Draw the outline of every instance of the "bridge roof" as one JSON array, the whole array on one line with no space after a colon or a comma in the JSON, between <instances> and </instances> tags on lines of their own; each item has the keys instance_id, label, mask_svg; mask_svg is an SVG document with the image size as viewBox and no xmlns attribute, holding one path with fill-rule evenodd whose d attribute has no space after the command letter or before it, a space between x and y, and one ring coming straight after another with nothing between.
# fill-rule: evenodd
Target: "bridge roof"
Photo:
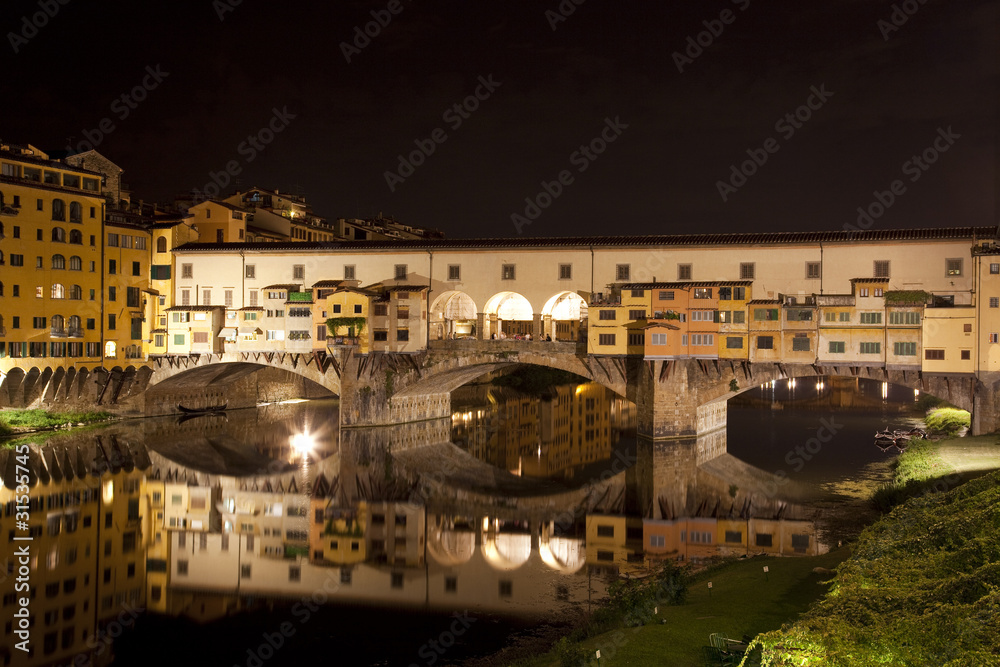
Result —
<instances>
[{"instance_id":1,"label":"bridge roof","mask_svg":"<svg viewBox=\"0 0 1000 667\"><path fill-rule=\"evenodd\" d=\"M672 282L627 283L618 285L621 289L679 289L709 287L747 287L752 286L753 281L747 280L741 280L737 281L694 281Z\"/></svg>"},{"instance_id":2,"label":"bridge roof","mask_svg":"<svg viewBox=\"0 0 1000 667\"><path fill-rule=\"evenodd\" d=\"M175 251L204 252L237 251L295 251L314 252L318 250L395 250L575 247L605 247L666 246L765 245L912 241L995 238L997 227L966 227L911 229L890 229L812 232L784 232L625 236L532 237L477 239L429 239L365 241L227 243L189 243L176 247Z\"/></svg>"}]
</instances>

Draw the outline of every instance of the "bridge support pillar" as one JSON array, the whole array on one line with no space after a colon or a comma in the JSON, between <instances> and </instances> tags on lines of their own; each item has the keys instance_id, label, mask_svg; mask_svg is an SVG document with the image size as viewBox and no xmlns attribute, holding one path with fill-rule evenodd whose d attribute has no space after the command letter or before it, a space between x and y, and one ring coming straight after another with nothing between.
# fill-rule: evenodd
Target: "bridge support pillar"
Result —
<instances>
[{"instance_id":1,"label":"bridge support pillar","mask_svg":"<svg viewBox=\"0 0 1000 667\"><path fill-rule=\"evenodd\" d=\"M1000 372L980 373L973 392L972 421L970 431L972 435L982 435L1000 431Z\"/></svg>"},{"instance_id":2,"label":"bridge support pillar","mask_svg":"<svg viewBox=\"0 0 1000 667\"><path fill-rule=\"evenodd\" d=\"M653 439L696 437L725 427L731 375L720 371L714 367L690 360L681 360L646 362L638 374L635 402L638 414L638 434L642 437Z\"/></svg>"},{"instance_id":3,"label":"bridge support pillar","mask_svg":"<svg viewBox=\"0 0 1000 667\"><path fill-rule=\"evenodd\" d=\"M533 340L541 340L544 338L543 331L543 323L541 314L535 313L533 316L533 325L532 336Z\"/></svg>"},{"instance_id":4,"label":"bridge support pillar","mask_svg":"<svg viewBox=\"0 0 1000 667\"><path fill-rule=\"evenodd\" d=\"M488 337L485 333L485 314L481 312L477 313L476 336L476 340L481 340L488 339Z\"/></svg>"}]
</instances>

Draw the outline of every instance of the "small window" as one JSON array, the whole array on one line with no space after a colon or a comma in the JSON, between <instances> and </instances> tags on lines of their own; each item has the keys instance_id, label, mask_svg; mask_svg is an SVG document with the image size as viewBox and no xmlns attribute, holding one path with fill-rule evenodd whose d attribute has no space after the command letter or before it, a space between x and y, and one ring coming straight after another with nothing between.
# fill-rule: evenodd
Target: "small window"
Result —
<instances>
[{"instance_id":1,"label":"small window","mask_svg":"<svg viewBox=\"0 0 1000 667\"><path fill-rule=\"evenodd\" d=\"M409 333L407 329L398 329L397 332L397 341L409 341Z\"/></svg>"},{"instance_id":2,"label":"small window","mask_svg":"<svg viewBox=\"0 0 1000 667\"><path fill-rule=\"evenodd\" d=\"M245 266L245 277L248 279L255 279L255 265L249 264Z\"/></svg>"},{"instance_id":3,"label":"small window","mask_svg":"<svg viewBox=\"0 0 1000 667\"><path fill-rule=\"evenodd\" d=\"M612 321L616 319L616 311L612 309L603 309L599 311L599 320L608 321Z\"/></svg>"},{"instance_id":4,"label":"small window","mask_svg":"<svg viewBox=\"0 0 1000 667\"><path fill-rule=\"evenodd\" d=\"M829 353L834 354L841 354L845 352L845 341L829 341Z\"/></svg>"},{"instance_id":5,"label":"small window","mask_svg":"<svg viewBox=\"0 0 1000 667\"><path fill-rule=\"evenodd\" d=\"M516 274L516 268L514 264L502 264L501 280L515 280Z\"/></svg>"},{"instance_id":6,"label":"small window","mask_svg":"<svg viewBox=\"0 0 1000 667\"><path fill-rule=\"evenodd\" d=\"M940 349L926 349L925 352L925 360L944 360L945 357L944 350ZM993 343L997 342L996 339L997 334L993 333L995 334L990 334L990 340L989 342Z\"/></svg>"},{"instance_id":7,"label":"small window","mask_svg":"<svg viewBox=\"0 0 1000 667\"><path fill-rule=\"evenodd\" d=\"M967 324L963 324L963 331L966 333L971 333L972 331L972 324L970 323L965 323Z\"/></svg>"},{"instance_id":8,"label":"small window","mask_svg":"<svg viewBox=\"0 0 1000 667\"><path fill-rule=\"evenodd\" d=\"M572 264L559 264L559 280L567 280L572 278Z\"/></svg>"},{"instance_id":9,"label":"small window","mask_svg":"<svg viewBox=\"0 0 1000 667\"><path fill-rule=\"evenodd\" d=\"M960 258L952 258L950 259L946 259L946 276L962 276L963 260Z\"/></svg>"},{"instance_id":10,"label":"small window","mask_svg":"<svg viewBox=\"0 0 1000 667\"><path fill-rule=\"evenodd\" d=\"M726 341L726 345L727 349L743 349L743 337L727 337Z\"/></svg>"},{"instance_id":11,"label":"small window","mask_svg":"<svg viewBox=\"0 0 1000 667\"><path fill-rule=\"evenodd\" d=\"M992 308L996 308L1000 307L1000 297L989 297L989 307Z\"/></svg>"},{"instance_id":12,"label":"small window","mask_svg":"<svg viewBox=\"0 0 1000 667\"><path fill-rule=\"evenodd\" d=\"M859 350L861 354L881 354L881 346L880 342L861 342L860 345L860 350Z\"/></svg>"},{"instance_id":13,"label":"small window","mask_svg":"<svg viewBox=\"0 0 1000 667\"><path fill-rule=\"evenodd\" d=\"M773 349L773 336L757 336L757 349Z\"/></svg>"},{"instance_id":14,"label":"small window","mask_svg":"<svg viewBox=\"0 0 1000 667\"><path fill-rule=\"evenodd\" d=\"M875 260L873 264L873 276L877 278L890 278L890 260Z\"/></svg>"},{"instance_id":15,"label":"small window","mask_svg":"<svg viewBox=\"0 0 1000 667\"><path fill-rule=\"evenodd\" d=\"M305 276L305 265L293 265L293 280L304 280Z\"/></svg>"},{"instance_id":16,"label":"small window","mask_svg":"<svg viewBox=\"0 0 1000 667\"><path fill-rule=\"evenodd\" d=\"M821 276L821 262L806 262L806 279L819 279Z\"/></svg>"},{"instance_id":17,"label":"small window","mask_svg":"<svg viewBox=\"0 0 1000 667\"><path fill-rule=\"evenodd\" d=\"M991 263L989 266L989 273L992 274L1000 274L1000 263Z\"/></svg>"},{"instance_id":18,"label":"small window","mask_svg":"<svg viewBox=\"0 0 1000 667\"><path fill-rule=\"evenodd\" d=\"M615 533L613 525L597 525L597 537L604 537L613 538Z\"/></svg>"},{"instance_id":19,"label":"small window","mask_svg":"<svg viewBox=\"0 0 1000 667\"><path fill-rule=\"evenodd\" d=\"M962 360L970 360L971 358L971 350L965 349L966 350L961 350L961 351L960 355Z\"/></svg>"},{"instance_id":20,"label":"small window","mask_svg":"<svg viewBox=\"0 0 1000 667\"><path fill-rule=\"evenodd\" d=\"M755 263L740 263L740 280L751 280L755 279Z\"/></svg>"},{"instance_id":21,"label":"small window","mask_svg":"<svg viewBox=\"0 0 1000 667\"><path fill-rule=\"evenodd\" d=\"M678 264L678 268L677 272L678 280L690 280L692 277L692 264Z\"/></svg>"},{"instance_id":22,"label":"small window","mask_svg":"<svg viewBox=\"0 0 1000 667\"><path fill-rule=\"evenodd\" d=\"M408 272L407 265L395 265L394 270L394 276L396 280L406 280Z\"/></svg>"},{"instance_id":23,"label":"small window","mask_svg":"<svg viewBox=\"0 0 1000 667\"><path fill-rule=\"evenodd\" d=\"M893 345L893 353L897 356L916 356L916 342L895 342Z\"/></svg>"},{"instance_id":24,"label":"small window","mask_svg":"<svg viewBox=\"0 0 1000 667\"><path fill-rule=\"evenodd\" d=\"M616 281L625 281L630 280L630 264L617 264L616 267Z\"/></svg>"},{"instance_id":25,"label":"small window","mask_svg":"<svg viewBox=\"0 0 1000 667\"><path fill-rule=\"evenodd\" d=\"M792 339L792 351L808 351L811 349L810 344L810 339L807 337L796 337Z\"/></svg>"},{"instance_id":26,"label":"small window","mask_svg":"<svg viewBox=\"0 0 1000 667\"><path fill-rule=\"evenodd\" d=\"M355 280L355 265L344 265L344 280Z\"/></svg>"},{"instance_id":27,"label":"small window","mask_svg":"<svg viewBox=\"0 0 1000 667\"><path fill-rule=\"evenodd\" d=\"M611 346L615 345L616 338L615 334L599 334L598 340L598 344L602 346Z\"/></svg>"},{"instance_id":28,"label":"small window","mask_svg":"<svg viewBox=\"0 0 1000 667\"><path fill-rule=\"evenodd\" d=\"M461 265L448 265L448 281L461 281Z\"/></svg>"}]
</instances>

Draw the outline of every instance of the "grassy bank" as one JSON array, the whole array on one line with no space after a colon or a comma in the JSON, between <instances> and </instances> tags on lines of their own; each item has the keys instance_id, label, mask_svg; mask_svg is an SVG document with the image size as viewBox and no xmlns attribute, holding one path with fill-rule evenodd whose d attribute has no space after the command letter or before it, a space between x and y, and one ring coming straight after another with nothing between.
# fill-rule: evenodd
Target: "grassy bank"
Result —
<instances>
[{"instance_id":1,"label":"grassy bank","mask_svg":"<svg viewBox=\"0 0 1000 667\"><path fill-rule=\"evenodd\" d=\"M41 430L51 429L69 424L74 425L83 425L106 421L112 418L111 414L106 412L92 411L83 412L79 411L55 412L39 409L27 410L12 409L0 411L0 437Z\"/></svg>"},{"instance_id":2,"label":"grassy bank","mask_svg":"<svg viewBox=\"0 0 1000 667\"><path fill-rule=\"evenodd\" d=\"M833 568L848 556L845 548L821 556L796 558L754 558L731 561L693 576L690 581L685 603L675 606L659 605L655 616L652 607L639 617L649 616L648 624L637 627L623 627L570 643L564 643L559 650L518 663L522 667L556 667L566 664L597 664L594 651L601 650L600 667L614 667L620 665L668 665L682 667L704 665L703 647L708 645L710 633L720 632L738 638L776 629L794 620L825 593L830 575L812 573L813 567ZM768 565L769 571L765 576L763 565ZM562 662L561 657L573 658Z\"/></svg>"},{"instance_id":3,"label":"grassy bank","mask_svg":"<svg viewBox=\"0 0 1000 667\"><path fill-rule=\"evenodd\" d=\"M939 665L950 667L973 665L1000 665L1000 595L1000 542L995 535L1000 523L1000 473L991 473L943 493L929 493L909 500L863 532L849 559L839 566L836 581L829 594L798 622L789 627L757 637L756 643L763 649L763 665L773 667L822 665L828 667L864 665Z\"/></svg>"}]
</instances>

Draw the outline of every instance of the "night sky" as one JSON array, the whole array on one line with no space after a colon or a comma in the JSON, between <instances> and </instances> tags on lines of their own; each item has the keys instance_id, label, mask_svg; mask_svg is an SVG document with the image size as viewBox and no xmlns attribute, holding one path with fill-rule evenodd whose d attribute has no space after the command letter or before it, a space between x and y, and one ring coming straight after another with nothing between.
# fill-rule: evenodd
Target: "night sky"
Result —
<instances>
[{"instance_id":1,"label":"night sky","mask_svg":"<svg viewBox=\"0 0 1000 667\"><path fill-rule=\"evenodd\" d=\"M997 225L999 4L983 0L823 1L610 2L606 0L527 2L293 2L282 5L255 0L112 2L5 0L2 9L0 139L57 152L95 147L122 167L137 198L163 202L225 178L227 163L240 172L223 192L255 185L304 194L319 215L329 218L392 215L404 222L440 229L450 237L542 236L844 229L880 196L886 206L872 227Z\"/></svg>"}]
</instances>

